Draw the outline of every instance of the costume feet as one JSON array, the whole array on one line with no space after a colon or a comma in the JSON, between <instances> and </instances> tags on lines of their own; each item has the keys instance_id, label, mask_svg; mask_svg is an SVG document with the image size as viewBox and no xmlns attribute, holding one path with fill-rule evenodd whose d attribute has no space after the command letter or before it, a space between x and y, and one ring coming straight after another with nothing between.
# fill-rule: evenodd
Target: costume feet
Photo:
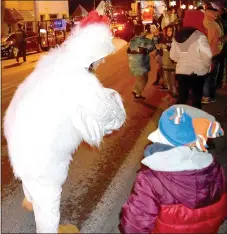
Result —
<instances>
[{"instance_id":1,"label":"costume feet","mask_svg":"<svg viewBox=\"0 0 227 234\"><path fill-rule=\"evenodd\" d=\"M59 225L59 229L58 233L80 233L77 227L71 224L66 224L68 225Z\"/></svg>"},{"instance_id":2,"label":"costume feet","mask_svg":"<svg viewBox=\"0 0 227 234\"><path fill-rule=\"evenodd\" d=\"M32 203L27 200L25 197L22 203L22 207L26 209L27 211L32 212L33 211L33 207Z\"/></svg>"},{"instance_id":3,"label":"costume feet","mask_svg":"<svg viewBox=\"0 0 227 234\"><path fill-rule=\"evenodd\" d=\"M134 96L134 100L145 100L146 98L141 95L139 95L134 91L132 91L132 93Z\"/></svg>"},{"instance_id":4,"label":"costume feet","mask_svg":"<svg viewBox=\"0 0 227 234\"><path fill-rule=\"evenodd\" d=\"M144 96L140 95L135 95L134 98L134 100L143 100L143 102L146 98Z\"/></svg>"}]
</instances>

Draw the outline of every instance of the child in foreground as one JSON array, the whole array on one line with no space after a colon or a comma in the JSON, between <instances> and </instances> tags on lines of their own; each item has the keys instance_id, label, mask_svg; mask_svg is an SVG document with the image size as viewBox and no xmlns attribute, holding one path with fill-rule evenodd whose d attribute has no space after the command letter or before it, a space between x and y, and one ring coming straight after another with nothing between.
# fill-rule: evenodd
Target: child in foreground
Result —
<instances>
[{"instance_id":1,"label":"child in foreground","mask_svg":"<svg viewBox=\"0 0 227 234\"><path fill-rule=\"evenodd\" d=\"M215 121L214 117L203 111L196 108L185 105L175 105L164 111L159 121L159 125L158 129L150 134L148 138L154 143L148 146L145 151L145 158L141 161L146 167L140 171L135 182L133 191L128 200L123 207L120 227L123 233L217 233L220 226L225 220L227 213L227 197L225 185L225 179L223 169L215 159L213 155L207 152L207 147L206 143L209 138L214 138L225 135L219 123Z\"/></svg>"}]
</instances>

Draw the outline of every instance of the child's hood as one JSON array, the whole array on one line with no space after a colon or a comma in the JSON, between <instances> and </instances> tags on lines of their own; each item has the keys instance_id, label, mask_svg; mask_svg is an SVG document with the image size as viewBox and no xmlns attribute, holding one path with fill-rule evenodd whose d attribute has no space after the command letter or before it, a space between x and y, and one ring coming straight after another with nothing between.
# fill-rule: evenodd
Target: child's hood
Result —
<instances>
[{"instance_id":1,"label":"child's hood","mask_svg":"<svg viewBox=\"0 0 227 234\"><path fill-rule=\"evenodd\" d=\"M162 151L163 152L156 152L142 160L142 163L151 169L157 171L165 171L172 172L190 170L199 170L209 166L213 161L213 159L212 155L206 152L201 152L194 148L190 148L186 146L181 146L183 147L170 147L170 149Z\"/></svg>"},{"instance_id":2,"label":"child's hood","mask_svg":"<svg viewBox=\"0 0 227 234\"><path fill-rule=\"evenodd\" d=\"M211 200L214 201L224 188L223 185L223 180L220 167L213 158L212 155L206 152L199 152L195 149L191 149L185 146L183 147L177 147L161 152L157 152L149 156L142 160L142 163L153 170L146 170L146 174L151 180L151 184L156 188L158 193L160 192L165 199L166 204L171 203L173 199L169 197L168 192L175 199L186 206L192 209L202 207L209 205ZM163 186L164 190L159 187L159 183Z\"/></svg>"},{"instance_id":3,"label":"child's hood","mask_svg":"<svg viewBox=\"0 0 227 234\"><path fill-rule=\"evenodd\" d=\"M179 32L178 32L175 38L175 40L178 44L179 47L182 52L187 52L191 44L198 40L201 35L203 35L202 33L194 28L184 28Z\"/></svg>"}]
</instances>

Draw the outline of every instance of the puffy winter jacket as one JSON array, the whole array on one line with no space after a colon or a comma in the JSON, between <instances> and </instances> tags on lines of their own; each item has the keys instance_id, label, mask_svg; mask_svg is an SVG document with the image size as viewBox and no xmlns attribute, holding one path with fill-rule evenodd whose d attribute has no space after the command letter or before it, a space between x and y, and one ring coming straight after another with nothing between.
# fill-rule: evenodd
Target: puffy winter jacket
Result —
<instances>
[{"instance_id":1,"label":"puffy winter jacket","mask_svg":"<svg viewBox=\"0 0 227 234\"><path fill-rule=\"evenodd\" d=\"M141 162L149 167L140 171L137 177L132 194L122 208L121 226L125 233L216 233L219 227L225 219L227 212L227 200L225 190L225 180L222 167L214 160L211 154L197 151L186 146L171 148L165 147L161 153L159 145L159 150L146 158Z\"/></svg>"},{"instance_id":2,"label":"puffy winter jacket","mask_svg":"<svg viewBox=\"0 0 227 234\"><path fill-rule=\"evenodd\" d=\"M220 226L223 222L223 217L225 217L227 211L222 207L227 207L227 195L225 192L219 201L209 206L197 209L191 209L181 204L173 205L161 205L160 210L158 216L156 220L155 226L152 232L155 233L213 233L217 233ZM177 224L175 223L177 219Z\"/></svg>"},{"instance_id":3,"label":"puffy winter jacket","mask_svg":"<svg viewBox=\"0 0 227 234\"><path fill-rule=\"evenodd\" d=\"M211 50L207 38L204 34L199 31L192 28L183 28L173 40L171 47L170 54L170 58L177 63L176 68L176 74L183 74L187 75L196 74L199 76L202 76L209 73L212 59L212 55Z\"/></svg>"}]
</instances>

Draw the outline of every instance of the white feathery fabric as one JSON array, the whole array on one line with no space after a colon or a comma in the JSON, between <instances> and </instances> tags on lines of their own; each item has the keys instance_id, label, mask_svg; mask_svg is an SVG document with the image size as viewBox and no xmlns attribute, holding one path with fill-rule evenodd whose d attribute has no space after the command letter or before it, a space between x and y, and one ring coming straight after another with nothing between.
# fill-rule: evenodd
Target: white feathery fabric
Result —
<instances>
[{"instance_id":1,"label":"white feathery fabric","mask_svg":"<svg viewBox=\"0 0 227 234\"><path fill-rule=\"evenodd\" d=\"M94 24L83 28L76 28L62 46L51 51L40 59L35 69L18 88L6 112L4 122L4 131L8 145L9 156L14 172L15 176L23 180L25 178L39 180L40 183L48 185L62 185L67 177L68 169L72 154L83 140L92 145L98 146L102 140L104 135L120 128L126 120L126 113L120 96L116 91L104 88L94 74L90 73L87 69L92 63L108 55L114 51L114 47L112 43L112 36L107 25L101 24Z\"/></svg>"}]
</instances>

